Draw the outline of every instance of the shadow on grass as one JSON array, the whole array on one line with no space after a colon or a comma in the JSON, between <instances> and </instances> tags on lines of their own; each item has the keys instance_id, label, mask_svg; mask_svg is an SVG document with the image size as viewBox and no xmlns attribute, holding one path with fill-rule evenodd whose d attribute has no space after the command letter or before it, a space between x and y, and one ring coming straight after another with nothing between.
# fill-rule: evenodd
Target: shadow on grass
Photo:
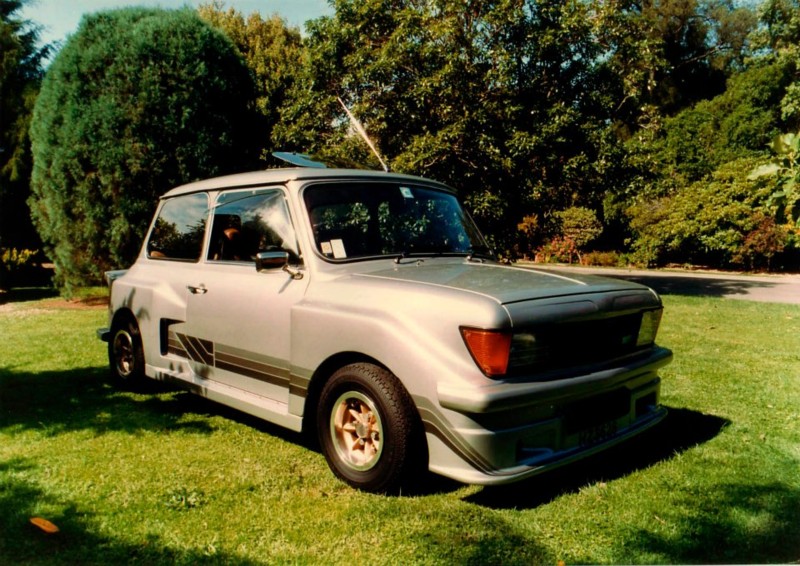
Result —
<instances>
[{"instance_id":1,"label":"shadow on grass","mask_svg":"<svg viewBox=\"0 0 800 566\"><path fill-rule=\"evenodd\" d=\"M150 382L146 392L136 394L120 391L106 381L108 368L93 367L56 372L17 373L11 368L0 368L0 429L15 431L34 430L52 437L65 432L89 430L98 435L119 430L133 435L143 431L184 432L210 435L215 429L207 417L218 416L317 452L319 448L314 435L297 433L189 392L156 382ZM664 460L716 436L727 423L724 419L683 409L671 409L666 419L652 430L619 446L582 461L508 486L487 487L467 500L491 508L531 508L546 504L566 493L574 493L587 484L619 478ZM447 493L459 489L463 484L428 473L407 495L420 496Z\"/></svg>"},{"instance_id":2,"label":"shadow on grass","mask_svg":"<svg viewBox=\"0 0 800 566\"><path fill-rule=\"evenodd\" d=\"M304 436L247 414L161 382L149 381L142 392L135 393L119 390L107 381L108 367L94 367L55 372L17 373L11 368L0 368L0 427L15 430L37 430L51 436L70 431L89 430L99 435L113 430L135 434L140 431L188 432L208 435L215 430L205 417L217 415L291 442L314 448L313 443Z\"/></svg>"},{"instance_id":3,"label":"shadow on grass","mask_svg":"<svg viewBox=\"0 0 800 566\"><path fill-rule=\"evenodd\" d=\"M152 536L141 544L127 544L111 536L107 537L93 532L91 513L81 509L74 503L44 491L26 478L27 473L35 468L29 461L19 458L0 462L0 562L8 564L30 563L49 564L126 564L133 563L156 564L228 564L246 566L256 563L235 556L218 553L211 555L196 551L183 551L170 548L156 536ZM31 518L38 515L41 509L48 509L47 519L58 527L59 532L50 534L43 532L30 523Z\"/></svg>"},{"instance_id":4,"label":"shadow on grass","mask_svg":"<svg viewBox=\"0 0 800 566\"><path fill-rule=\"evenodd\" d=\"M55 288L49 287L32 287L28 288L13 288L7 292L0 294L0 304L9 303L16 303L29 302L58 297L60 293Z\"/></svg>"},{"instance_id":5,"label":"shadow on grass","mask_svg":"<svg viewBox=\"0 0 800 566\"><path fill-rule=\"evenodd\" d=\"M675 563L800 563L800 493L794 481L782 482L776 477L764 477L761 483L744 474L736 484L738 475L732 470L723 474L724 482L708 481L707 492L698 493L692 490L678 490L664 501L670 501L670 509L663 510L668 521L655 516L651 527L627 530L624 544L632 556L654 556L653 560ZM576 494L586 487L621 478L670 459L717 436L730 423L726 419L689 410L672 408L667 418L652 430L628 442L574 464L510 485L485 488L464 500L492 509L531 509L551 503L563 495ZM597 560L595 555L575 559L575 563L590 563ZM776 469L792 469L793 462L776 462ZM640 495L631 492L630 501L640 501Z\"/></svg>"},{"instance_id":6,"label":"shadow on grass","mask_svg":"<svg viewBox=\"0 0 800 566\"><path fill-rule=\"evenodd\" d=\"M662 529L638 529L632 532L625 545L640 556L645 553L668 557L672 563L800 563L800 491L776 482L762 484L745 484L727 483L714 485L708 494L682 496L686 499L674 505L690 511L678 521L672 521L674 528L667 532Z\"/></svg>"},{"instance_id":7,"label":"shadow on grass","mask_svg":"<svg viewBox=\"0 0 800 566\"><path fill-rule=\"evenodd\" d=\"M654 275L603 273L604 276L621 279L638 283L648 286L662 295L677 295L701 297L717 297L743 296L748 295L751 290L758 289L769 289L776 288L778 284L765 281L734 279L712 278L680 276L671 273Z\"/></svg>"},{"instance_id":8,"label":"shadow on grass","mask_svg":"<svg viewBox=\"0 0 800 566\"><path fill-rule=\"evenodd\" d=\"M671 408L666 418L654 428L635 438L572 465L568 465L514 484L487 487L467 499L475 503L492 508L534 508L551 502L562 495L579 492L582 487L595 483L617 479L667 460L697 445L711 440L730 422L725 419L686 409Z\"/></svg>"},{"instance_id":9,"label":"shadow on grass","mask_svg":"<svg viewBox=\"0 0 800 566\"><path fill-rule=\"evenodd\" d=\"M55 372L17 373L10 368L0 368L0 428L16 430L37 430L49 435L78 430L91 430L99 435L111 431L122 431L133 433L144 430L181 430L200 433L210 433L213 429L204 419L188 420L182 417L191 410L179 392L168 395L135 395L119 391L106 382L107 368L94 367ZM155 392L165 393L171 390L156 386Z\"/></svg>"}]
</instances>

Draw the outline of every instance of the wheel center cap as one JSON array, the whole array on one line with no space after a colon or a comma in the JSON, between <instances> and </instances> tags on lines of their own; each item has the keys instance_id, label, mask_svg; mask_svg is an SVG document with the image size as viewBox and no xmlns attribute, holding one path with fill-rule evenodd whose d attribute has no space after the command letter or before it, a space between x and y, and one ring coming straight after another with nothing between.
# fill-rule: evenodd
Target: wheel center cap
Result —
<instances>
[{"instance_id":1,"label":"wheel center cap","mask_svg":"<svg viewBox=\"0 0 800 566\"><path fill-rule=\"evenodd\" d=\"M369 428L366 424L362 423L358 423L355 428L357 434L359 438L367 438L369 435Z\"/></svg>"}]
</instances>

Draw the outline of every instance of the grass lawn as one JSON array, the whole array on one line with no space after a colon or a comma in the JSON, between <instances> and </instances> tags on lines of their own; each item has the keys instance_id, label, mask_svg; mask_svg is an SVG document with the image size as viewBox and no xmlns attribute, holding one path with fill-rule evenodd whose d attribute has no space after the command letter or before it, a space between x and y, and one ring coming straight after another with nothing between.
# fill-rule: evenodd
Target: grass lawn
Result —
<instances>
[{"instance_id":1,"label":"grass lawn","mask_svg":"<svg viewBox=\"0 0 800 566\"><path fill-rule=\"evenodd\" d=\"M538 478L499 488L465 486L433 478L422 496L389 497L358 493L335 480L320 454L295 435L184 392L166 391L143 395L116 391L106 383L105 345L96 339L94 329L106 323L104 308L74 308L46 297L0 304L0 563L147 563L361 563L500 564L615 563L759 563L800 561L800 306L669 296L659 342L675 351L675 362L663 371L662 401L671 411L664 423L647 435L604 454ZM29 523L31 517L45 517L61 530L49 536Z\"/></svg>"}]
</instances>

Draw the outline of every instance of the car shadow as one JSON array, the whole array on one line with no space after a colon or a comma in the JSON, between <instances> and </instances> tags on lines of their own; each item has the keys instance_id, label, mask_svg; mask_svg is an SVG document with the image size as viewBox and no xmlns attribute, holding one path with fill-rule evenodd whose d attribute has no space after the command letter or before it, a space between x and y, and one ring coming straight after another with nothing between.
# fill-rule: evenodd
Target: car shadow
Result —
<instances>
[{"instance_id":1,"label":"car shadow","mask_svg":"<svg viewBox=\"0 0 800 566\"><path fill-rule=\"evenodd\" d=\"M148 387L145 395L131 395L112 386L107 379L108 368L90 367L70 370L32 373L15 371L14 367L0 367L0 428L12 427L16 430L36 430L51 436L72 431L90 430L97 434L116 431L136 432L144 430L182 430L205 434L213 432L213 428L202 418L186 419L187 407L180 395L159 383Z\"/></svg>"},{"instance_id":2,"label":"car shadow","mask_svg":"<svg viewBox=\"0 0 800 566\"><path fill-rule=\"evenodd\" d=\"M654 428L628 441L574 464L564 466L517 483L498 486L487 486L477 493L469 496L464 500L483 506L496 509L530 509L549 503L565 494L578 493L584 486L614 480L671 459L677 455L714 438L730 423L727 419L683 408L670 408L667 417Z\"/></svg>"},{"instance_id":3,"label":"car shadow","mask_svg":"<svg viewBox=\"0 0 800 566\"><path fill-rule=\"evenodd\" d=\"M96 435L118 430L133 433L146 430L182 431L209 435L215 430L206 417L217 416L239 423L283 440L317 450L314 438L287 429L195 394L177 385L162 381L148 380L131 391L115 387L109 380L107 367L91 367L62 371L28 373L16 371L13 367L0 367L0 428L12 427L18 430L37 430L52 435L73 431L90 430Z\"/></svg>"},{"instance_id":4,"label":"car shadow","mask_svg":"<svg viewBox=\"0 0 800 566\"><path fill-rule=\"evenodd\" d=\"M212 434L215 429L207 417L219 416L313 451L320 452L315 434L295 432L173 386L159 382L151 382L146 390L134 395L117 389L107 382L107 368L95 367L56 372L27 373L0 366L0 428L11 427L18 430L36 430L52 436L71 431L89 430L98 435L113 431L136 433L144 430L181 431L196 434ZM576 492L585 485L619 478L658 463L713 438L729 423L726 419L674 407L660 424L644 434L574 465L569 465L508 486L485 487L465 500L491 508L530 508L545 504L564 494ZM462 488L464 484L427 472L399 494L403 496L423 496L450 493Z\"/></svg>"},{"instance_id":5,"label":"car shadow","mask_svg":"<svg viewBox=\"0 0 800 566\"><path fill-rule=\"evenodd\" d=\"M768 289L776 287L776 283L765 281L717 278L713 277L685 276L671 274L645 275L641 274L611 273L603 273L603 276L629 281L641 284L651 288L662 295L677 295L703 297L745 296L753 289Z\"/></svg>"}]
</instances>

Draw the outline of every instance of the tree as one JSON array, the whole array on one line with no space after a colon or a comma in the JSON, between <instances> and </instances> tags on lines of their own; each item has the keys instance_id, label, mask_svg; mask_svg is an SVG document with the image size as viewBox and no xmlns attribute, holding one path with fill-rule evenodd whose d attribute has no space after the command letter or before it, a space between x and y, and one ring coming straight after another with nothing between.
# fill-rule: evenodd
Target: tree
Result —
<instances>
[{"instance_id":1,"label":"tree","mask_svg":"<svg viewBox=\"0 0 800 566\"><path fill-rule=\"evenodd\" d=\"M85 17L48 69L34 111L31 133L34 163L30 204L34 220L48 252L56 266L57 282L68 287L98 280L105 269L128 265L135 258L160 194L179 183L251 167L256 157L258 120L253 109L254 88L247 69L229 39L203 22L193 10L170 11L132 8L98 13Z\"/></svg>"},{"instance_id":2,"label":"tree","mask_svg":"<svg viewBox=\"0 0 800 566\"><path fill-rule=\"evenodd\" d=\"M198 12L202 18L225 33L232 41L242 55L253 76L257 91L256 108L265 117L262 155L273 147L272 138L272 129L279 119L279 110L283 105L288 92L292 87L305 56L302 38L298 29L287 27L286 23L276 14L265 20L257 13L253 13L246 17L232 8L226 11L222 2L218 0L211 3L199 6Z\"/></svg>"},{"instance_id":3,"label":"tree","mask_svg":"<svg viewBox=\"0 0 800 566\"><path fill-rule=\"evenodd\" d=\"M725 92L711 100L703 101L671 118L665 119L663 140L653 146L667 166L685 177L688 182L693 182L709 175L722 164L744 157L765 156L772 139L783 129L780 108L780 103L793 79L794 69L779 61L753 64L750 68L732 77Z\"/></svg>"},{"instance_id":4,"label":"tree","mask_svg":"<svg viewBox=\"0 0 800 566\"><path fill-rule=\"evenodd\" d=\"M291 148L319 152L350 160L373 162L363 143L352 135L336 97L341 97L361 120L394 170L431 176L457 187L475 216L503 250L511 250L517 237L514 228L534 209L544 222L554 211L598 200L603 162L598 156L605 143L603 87L594 74L598 53L592 38L586 2L433 1L335 0L335 15L308 24L308 62L285 110L276 136Z\"/></svg>"},{"instance_id":5,"label":"tree","mask_svg":"<svg viewBox=\"0 0 800 566\"><path fill-rule=\"evenodd\" d=\"M795 75L800 67L800 2L796 0L766 0L762 7L762 27L756 35L756 45L766 51L769 57L791 67ZM782 118L787 122L784 131L792 132L800 130L800 82L795 81L786 88L786 93L781 103Z\"/></svg>"},{"instance_id":6,"label":"tree","mask_svg":"<svg viewBox=\"0 0 800 566\"><path fill-rule=\"evenodd\" d=\"M641 127L658 126L662 117L672 115L702 100L712 98L725 90L726 79L743 68L746 57L751 53L747 37L757 24L757 16L751 8L737 5L731 0L686 0L674 1L638 0L597 0L592 2L592 19L598 43L603 46L605 64L610 80L617 83L616 107L613 114L618 132L627 139Z\"/></svg>"},{"instance_id":7,"label":"tree","mask_svg":"<svg viewBox=\"0 0 800 566\"><path fill-rule=\"evenodd\" d=\"M29 194L29 183L31 164L28 132L31 114L42 75L42 60L49 54L50 46L38 47L39 28L27 21L19 19L16 14L24 5L24 0L0 0L0 87L0 248L32 248L38 246L38 239L31 223L26 200ZM0 289L5 286L4 268L5 262L0 261Z\"/></svg>"}]
</instances>

